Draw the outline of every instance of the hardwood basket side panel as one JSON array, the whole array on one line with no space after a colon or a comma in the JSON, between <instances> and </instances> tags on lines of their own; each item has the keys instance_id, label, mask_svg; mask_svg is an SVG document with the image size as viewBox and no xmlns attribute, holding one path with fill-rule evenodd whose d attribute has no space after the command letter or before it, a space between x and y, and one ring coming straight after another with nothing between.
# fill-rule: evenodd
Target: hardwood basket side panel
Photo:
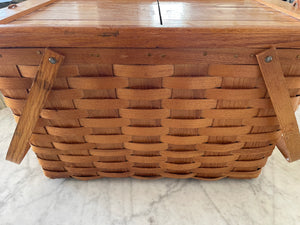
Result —
<instances>
[{"instance_id":1,"label":"hardwood basket side panel","mask_svg":"<svg viewBox=\"0 0 300 225\"><path fill-rule=\"evenodd\" d=\"M191 60L184 63L172 63L173 53L178 51L166 50L167 56L163 57L161 63L135 64L117 60L113 64L113 58L102 61L94 56L79 63L79 58L73 56L75 49L63 49L67 61L62 67L31 140L32 145L47 176L54 178L63 177L72 177L84 180L105 177L133 177L143 179L153 179L164 177L205 179L212 180L228 177L237 178L254 178L259 174L280 135L279 126L259 71L250 54L253 50L238 50L243 63L239 64L234 56L235 50L220 49L221 54L232 57L231 64L228 59L212 59L197 61ZM17 117L21 114L29 84L35 76L37 65L20 60L24 62L16 65L0 65L0 88L6 98L7 105L12 108ZM298 50L278 50L283 60L283 66L295 109L299 102L298 94L300 89L300 69L290 62L297 59ZM148 50L137 49L137 54L141 53L144 57L136 60L140 62L146 61ZM13 89L6 89L13 86L3 79L20 79L20 81L10 80L15 85ZM7 50L4 57L9 56L10 51L15 55L18 50ZM112 54L116 50L102 50L106 53ZM203 57L203 49L195 52ZM78 54L87 49L78 49ZM187 50L183 55L192 53ZM109 86L110 82L117 86ZM217 95L221 89L223 94ZM93 52L103 51L97 49ZM210 52L216 54L217 50ZM80 85L81 78L84 83Z\"/></svg>"}]
</instances>

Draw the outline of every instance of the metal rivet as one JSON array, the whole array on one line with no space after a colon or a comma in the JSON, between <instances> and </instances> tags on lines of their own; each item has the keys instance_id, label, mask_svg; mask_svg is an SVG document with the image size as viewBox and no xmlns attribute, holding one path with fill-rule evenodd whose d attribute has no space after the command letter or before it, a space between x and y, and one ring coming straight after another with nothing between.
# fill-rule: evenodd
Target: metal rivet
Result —
<instances>
[{"instance_id":1,"label":"metal rivet","mask_svg":"<svg viewBox=\"0 0 300 225\"><path fill-rule=\"evenodd\" d=\"M42 52L38 50L37 53L39 55L43 54L42 53Z\"/></svg>"},{"instance_id":2,"label":"metal rivet","mask_svg":"<svg viewBox=\"0 0 300 225\"><path fill-rule=\"evenodd\" d=\"M298 56L295 58L300 59L300 55L296 55Z\"/></svg>"},{"instance_id":3,"label":"metal rivet","mask_svg":"<svg viewBox=\"0 0 300 225\"><path fill-rule=\"evenodd\" d=\"M234 58L238 58L240 56L236 54L235 56L234 54Z\"/></svg>"},{"instance_id":4,"label":"metal rivet","mask_svg":"<svg viewBox=\"0 0 300 225\"><path fill-rule=\"evenodd\" d=\"M8 7L8 9L14 9L18 7L18 5L16 4L10 4Z\"/></svg>"},{"instance_id":5,"label":"metal rivet","mask_svg":"<svg viewBox=\"0 0 300 225\"><path fill-rule=\"evenodd\" d=\"M162 58L166 57L166 55L161 55Z\"/></svg>"},{"instance_id":6,"label":"metal rivet","mask_svg":"<svg viewBox=\"0 0 300 225\"><path fill-rule=\"evenodd\" d=\"M254 54L250 54L250 57L254 57L255 55Z\"/></svg>"},{"instance_id":7,"label":"metal rivet","mask_svg":"<svg viewBox=\"0 0 300 225\"><path fill-rule=\"evenodd\" d=\"M207 51L203 52L203 56L207 56L209 54L206 52Z\"/></svg>"},{"instance_id":8,"label":"metal rivet","mask_svg":"<svg viewBox=\"0 0 300 225\"><path fill-rule=\"evenodd\" d=\"M149 58L151 56L153 55L150 53L148 53Z\"/></svg>"},{"instance_id":9,"label":"metal rivet","mask_svg":"<svg viewBox=\"0 0 300 225\"><path fill-rule=\"evenodd\" d=\"M271 56L267 56L265 59L266 64L267 63L270 63L273 59L273 57Z\"/></svg>"},{"instance_id":10,"label":"metal rivet","mask_svg":"<svg viewBox=\"0 0 300 225\"><path fill-rule=\"evenodd\" d=\"M53 57L51 57L50 56L49 61L51 64L56 64L57 60Z\"/></svg>"}]
</instances>

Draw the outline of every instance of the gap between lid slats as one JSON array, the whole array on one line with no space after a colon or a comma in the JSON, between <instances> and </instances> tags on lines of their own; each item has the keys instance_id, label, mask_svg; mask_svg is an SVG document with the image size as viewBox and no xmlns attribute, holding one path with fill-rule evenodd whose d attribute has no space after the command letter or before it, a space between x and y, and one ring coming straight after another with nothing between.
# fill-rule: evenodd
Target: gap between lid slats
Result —
<instances>
[{"instance_id":1,"label":"gap between lid slats","mask_svg":"<svg viewBox=\"0 0 300 225\"><path fill-rule=\"evenodd\" d=\"M157 0L158 7L159 17L161 26L162 24L163 26L163 21L160 7L160 4L159 0Z\"/></svg>"}]
</instances>

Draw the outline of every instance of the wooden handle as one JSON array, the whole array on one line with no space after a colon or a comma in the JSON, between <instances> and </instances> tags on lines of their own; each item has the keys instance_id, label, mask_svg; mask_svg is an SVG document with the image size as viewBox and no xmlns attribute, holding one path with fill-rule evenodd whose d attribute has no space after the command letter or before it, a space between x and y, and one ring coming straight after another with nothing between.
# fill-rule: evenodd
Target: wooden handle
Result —
<instances>
[{"instance_id":1,"label":"wooden handle","mask_svg":"<svg viewBox=\"0 0 300 225\"><path fill-rule=\"evenodd\" d=\"M293 6L297 8L298 9L300 9L300 0L296 0L293 2Z\"/></svg>"},{"instance_id":2,"label":"wooden handle","mask_svg":"<svg viewBox=\"0 0 300 225\"><path fill-rule=\"evenodd\" d=\"M58 70L60 66L63 61L64 57L61 55L48 49L46 49L40 65L38 71L21 116L19 120L15 131L7 154L6 159L15 163L20 164L25 156L29 149L29 140L39 118L40 113L44 105L51 90L57 74Z\"/></svg>"},{"instance_id":3,"label":"wooden handle","mask_svg":"<svg viewBox=\"0 0 300 225\"><path fill-rule=\"evenodd\" d=\"M273 9L273 10L281 12L297 19L300 19L300 15L299 6L300 1L298 0L294 0L296 1L292 4L288 3L288 1L276 0L255 0L258 2L264 5Z\"/></svg>"},{"instance_id":4,"label":"wooden handle","mask_svg":"<svg viewBox=\"0 0 300 225\"><path fill-rule=\"evenodd\" d=\"M289 162L292 162L300 159L300 137L299 130L291 101L290 96L278 56L275 48L272 48L257 55L258 62L269 94L283 134L277 145L280 150Z\"/></svg>"}]
</instances>

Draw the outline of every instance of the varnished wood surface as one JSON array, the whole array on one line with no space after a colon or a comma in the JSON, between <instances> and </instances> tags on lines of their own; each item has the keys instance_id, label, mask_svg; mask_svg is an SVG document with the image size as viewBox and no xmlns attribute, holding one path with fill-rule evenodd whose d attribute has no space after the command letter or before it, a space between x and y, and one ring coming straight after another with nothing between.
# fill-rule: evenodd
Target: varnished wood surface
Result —
<instances>
[{"instance_id":1,"label":"varnished wood surface","mask_svg":"<svg viewBox=\"0 0 300 225\"><path fill-rule=\"evenodd\" d=\"M58 70L60 66L63 61L64 57L48 49L47 48L44 55L39 69L27 100L23 110L22 116L20 118L12 140L7 154L6 159L15 163L20 164L29 149L29 140L39 118L40 113L46 102L55 80ZM50 63L50 57L54 58L55 63Z\"/></svg>"},{"instance_id":2,"label":"varnished wood surface","mask_svg":"<svg viewBox=\"0 0 300 225\"><path fill-rule=\"evenodd\" d=\"M10 26L0 27L0 47L43 47L47 46L54 47L85 47L140 48L209 48L213 47L230 48L244 47L253 48L267 48L273 45L277 47L283 47L300 48L300 29L297 27L286 27L272 28L265 26L265 29L254 27L243 28L239 27L231 28L195 28L191 29L185 28L168 28L164 29L160 28L119 28L69 27L53 27L45 26L33 27L29 25L16 27L10 24Z\"/></svg>"},{"instance_id":3,"label":"varnished wood surface","mask_svg":"<svg viewBox=\"0 0 300 225\"><path fill-rule=\"evenodd\" d=\"M297 22L294 18L289 17L273 9L257 3L256 1L238 1L231 0L227 1L199 1L195 0L183 1L176 1L160 0L160 4L161 8L163 21L165 26L190 27L196 27L205 25L208 27L219 27L229 25L233 27L246 24L254 26L265 26L266 23L272 26L282 26L281 22Z\"/></svg>"},{"instance_id":4,"label":"varnished wood surface","mask_svg":"<svg viewBox=\"0 0 300 225\"><path fill-rule=\"evenodd\" d=\"M142 1L132 0L108 0L104 1L92 0L75 0L69 1L65 0L63 1L58 1L52 5L38 10L31 14L18 19L22 25L22 21L31 21L31 25L39 25L39 22L43 22L44 20L48 20L48 25L52 25L56 23L56 21L67 21L64 25L68 26L68 21L97 21L105 25L111 25L113 22L116 26L119 23L126 25L143 26L159 26L160 24L157 0L146 0Z\"/></svg>"},{"instance_id":5,"label":"varnished wood surface","mask_svg":"<svg viewBox=\"0 0 300 225\"><path fill-rule=\"evenodd\" d=\"M285 149L280 149L287 158L288 161L292 162L300 159L300 138L299 129L296 118L294 112L292 103L290 100L290 96L287 84L285 80L284 73L281 66L280 61L275 48L273 48L257 55L258 60L262 74L275 111L280 125L285 143L287 148ZM270 57L271 55L272 59L270 62L266 61L266 57ZM275 79L278 82L274 82Z\"/></svg>"},{"instance_id":6,"label":"varnished wood surface","mask_svg":"<svg viewBox=\"0 0 300 225\"><path fill-rule=\"evenodd\" d=\"M133 65L138 64L142 65L149 64L153 65L158 64L162 64L169 65L173 63L178 64L208 64L251 65L257 65L256 55L264 50L263 49L255 48L248 49L244 48L197 48L175 49L134 49L116 48L112 49L102 48L52 48L52 50L63 55L68 55L64 61L64 65L85 64L120 64ZM45 50L44 48L10 48L6 49L0 49L2 56L0 59L0 75L5 73L3 66L22 65L38 65ZM291 64L296 65L291 70L289 75L300 74L300 65L298 55L300 55L300 49L277 49L280 58L280 62L287 64ZM231 69L230 74L240 76L240 70ZM68 76L68 73L72 74L77 72L69 71L63 76ZM155 71L155 73L151 73L151 77L157 75L159 71ZM253 75L258 72L252 71ZM25 98L22 94L21 98ZM256 68L256 71L260 70Z\"/></svg>"},{"instance_id":7,"label":"varnished wood surface","mask_svg":"<svg viewBox=\"0 0 300 225\"><path fill-rule=\"evenodd\" d=\"M6 25L0 25L0 47L43 47L47 46L56 47L103 47L154 48L225 47L240 47L265 48L274 45L278 47L300 47L300 20L294 18L276 10L252 0L198 0L172 1L160 0L160 6L163 25L160 24L158 6L156 0L146 0L142 1L132 0L107 0L103 1L95 0L58 0L54 3L41 8Z\"/></svg>"},{"instance_id":8,"label":"varnished wood surface","mask_svg":"<svg viewBox=\"0 0 300 225\"><path fill-rule=\"evenodd\" d=\"M86 26L93 25L107 25L122 26L126 25L133 26L160 26L158 7L156 0L146 0L142 1L132 0L108 0L104 1L94 0L60 0L46 7L41 8L30 14L17 19L13 24L51 25L59 21L59 25L63 25L67 26L71 25L78 26L82 25ZM251 25L251 21L257 26L264 26L266 22L270 26L285 26L285 23L293 22L297 22L297 20L269 7L263 5L251 0L217 0L213 1L207 0L197 0L173 1L161 0L160 3L161 14L164 27L173 26L195 27L224 26L228 26Z\"/></svg>"}]
</instances>

